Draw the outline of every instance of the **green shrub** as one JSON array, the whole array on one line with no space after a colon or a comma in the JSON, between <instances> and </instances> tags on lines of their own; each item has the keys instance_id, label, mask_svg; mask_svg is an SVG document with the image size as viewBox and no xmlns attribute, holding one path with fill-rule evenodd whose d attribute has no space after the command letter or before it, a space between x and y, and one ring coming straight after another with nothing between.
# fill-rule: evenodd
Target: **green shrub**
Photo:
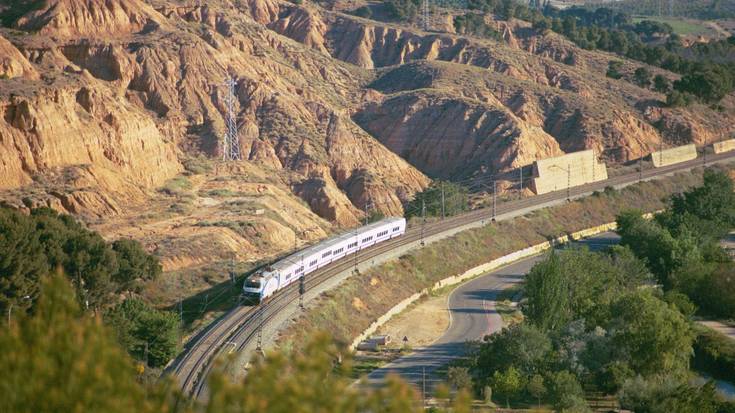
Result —
<instances>
[{"instance_id":1,"label":"green shrub","mask_svg":"<svg viewBox=\"0 0 735 413\"><path fill-rule=\"evenodd\" d=\"M367 6L362 6L353 11L352 14L359 17L368 18L372 17L372 10Z\"/></svg>"},{"instance_id":2,"label":"green shrub","mask_svg":"<svg viewBox=\"0 0 735 413\"><path fill-rule=\"evenodd\" d=\"M183 162L184 169L189 173L193 175L198 175L206 173L211 172L212 169L211 162L209 159L202 157L192 158L188 159Z\"/></svg>"},{"instance_id":3,"label":"green shrub","mask_svg":"<svg viewBox=\"0 0 735 413\"><path fill-rule=\"evenodd\" d=\"M191 190L192 186L191 182L185 177L180 176L168 180L160 190L162 192L168 195L181 195Z\"/></svg>"},{"instance_id":4,"label":"green shrub","mask_svg":"<svg viewBox=\"0 0 735 413\"><path fill-rule=\"evenodd\" d=\"M715 378L735 382L735 341L723 334L704 326L697 326L695 330L697 334L693 347L694 349L693 366L697 369L705 372Z\"/></svg>"}]
</instances>

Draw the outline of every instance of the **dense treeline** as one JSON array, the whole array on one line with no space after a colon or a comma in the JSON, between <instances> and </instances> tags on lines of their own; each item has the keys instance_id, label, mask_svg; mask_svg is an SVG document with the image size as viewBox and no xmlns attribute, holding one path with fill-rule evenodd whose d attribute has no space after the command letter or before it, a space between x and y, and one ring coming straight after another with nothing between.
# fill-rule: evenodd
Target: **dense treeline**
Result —
<instances>
[{"instance_id":1,"label":"dense treeline","mask_svg":"<svg viewBox=\"0 0 735 413\"><path fill-rule=\"evenodd\" d=\"M643 219L635 210L621 215L618 220L619 232L622 237L621 243L631 247L641 259L645 260L658 282L668 291L675 291L686 295L706 314L724 318L735 318L735 285L732 281L735 276L735 265L719 244L719 240L735 227L735 196L732 182L726 173L706 170L703 186L673 197L670 208L651 221Z\"/></svg>"},{"instance_id":2,"label":"dense treeline","mask_svg":"<svg viewBox=\"0 0 735 413\"><path fill-rule=\"evenodd\" d=\"M23 297L35 298L38 294L40 276L59 270L66 274L75 286L80 302L91 308L103 308L113 294L138 288L141 282L155 278L161 273L161 267L157 260L145 252L138 243L128 240L119 240L109 244L99 235L85 228L71 216L59 214L48 208L33 209L28 216L10 208L0 207L0 272L3 281L0 287L0 308L5 310L11 302L19 308L28 308L32 302Z\"/></svg>"},{"instance_id":3,"label":"dense treeline","mask_svg":"<svg viewBox=\"0 0 735 413\"><path fill-rule=\"evenodd\" d=\"M100 235L85 228L71 216L59 214L48 208L33 209L28 216L8 207L0 207L0 309L6 314L35 311L34 305L39 296L42 277L57 272L65 275L74 287L78 303L90 311L101 311L109 323L116 331L124 347L141 360L147 360L151 366L163 366L175 353L178 342L178 320L170 312L156 310L138 299L130 298L118 304L120 293L136 293L144 282L154 279L161 274L161 266L155 257L146 253L136 241L123 239L108 243Z\"/></svg>"},{"instance_id":4,"label":"dense treeline","mask_svg":"<svg viewBox=\"0 0 735 413\"><path fill-rule=\"evenodd\" d=\"M719 55L704 48L686 58L686 50L668 25L650 21L644 21L631 25L629 17L605 8L600 8L594 11L577 8L571 8L563 11L552 9L544 15L534 13L531 20L535 28L540 31L551 30L564 35L581 47L590 50L598 49L610 52L681 74L682 78L673 84L673 90L669 98L669 103L680 103L683 97L677 94L686 94L694 96L705 103L717 103L735 88L735 69L730 65L720 63ZM652 37L663 37L667 39L664 45L648 45L645 41Z\"/></svg>"}]
</instances>

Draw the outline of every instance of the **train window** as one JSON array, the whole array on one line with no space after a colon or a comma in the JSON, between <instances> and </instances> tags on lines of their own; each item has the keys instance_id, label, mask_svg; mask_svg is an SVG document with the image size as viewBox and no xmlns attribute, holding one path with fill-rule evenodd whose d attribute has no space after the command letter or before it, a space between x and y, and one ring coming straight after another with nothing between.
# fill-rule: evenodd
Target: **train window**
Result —
<instances>
[{"instance_id":1,"label":"train window","mask_svg":"<svg viewBox=\"0 0 735 413\"><path fill-rule=\"evenodd\" d=\"M353 248L357 246L359 244L356 242L350 244L349 243L348 248Z\"/></svg>"},{"instance_id":2,"label":"train window","mask_svg":"<svg viewBox=\"0 0 735 413\"><path fill-rule=\"evenodd\" d=\"M314 260L310 262L309 265L309 266L313 266L316 265L318 260Z\"/></svg>"},{"instance_id":3,"label":"train window","mask_svg":"<svg viewBox=\"0 0 735 413\"><path fill-rule=\"evenodd\" d=\"M291 278L291 274L289 273L290 274L286 274L285 279L288 280Z\"/></svg>"},{"instance_id":4,"label":"train window","mask_svg":"<svg viewBox=\"0 0 735 413\"><path fill-rule=\"evenodd\" d=\"M328 251L322 254L322 258L324 258L330 256L332 253L332 251Z\"/></svg>"},{"instance_id":5,"label":"train window","mask_svg":"<svg viewBox=\"0 0 735 413\"><path fill-rule=\"evenodd\" d=\"M296 271L296 273L303 272L304 268L303 266L301 267L299 267Z\"/></svg>"},{"instance_id":6,"label":"train window","mask_svg":"<svg viewBox=\"0 0 735 413\"><path fill-rule=\"evenodd\" d=\"M400 227L394 227L393 230L393 232L395 232L399 231Z\"/></svg>"},{"instance_id":7,"label":"train window","mask_svg":"<svg viewBox=\"0 0 735 413\"><path fill-rule=\"evenodd\" d=\"M261 285L260 280L246 280L245 285L245 287L250 288L260 288Z\"/></svg>"},{"instance_id":8,"label":"train window","mask_svg":"<svg viewBox=\"0 0 735 413\"><path fill-rule=\"evenodd\" d=\"M344 248L340 248L334 251L335 255L336 254L340 253L344 251Z\"/></svg>"}]
</instances>

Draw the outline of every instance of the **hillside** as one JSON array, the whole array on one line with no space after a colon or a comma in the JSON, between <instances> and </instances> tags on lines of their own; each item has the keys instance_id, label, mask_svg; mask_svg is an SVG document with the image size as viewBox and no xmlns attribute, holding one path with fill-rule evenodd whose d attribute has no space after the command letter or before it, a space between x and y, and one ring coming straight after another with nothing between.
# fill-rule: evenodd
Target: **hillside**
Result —
<instances>
[{"instance_id":1,"label":"hillside","mask_svg":"<svg viewBox=\"0 0 735 413\"><path fill-rule=\"evenodd\" d=\"M672 109L663 106L664 95L604 75L612 55L580 49L555 33L539 34L527 23L486 17L487 23L502 33L500 41L457 35L449 24L444 32L424 32L414 27L365 19L311 3L301 5L275 0L210 1L204 5L191 1L133 0L51 0L13 20L0 34L0 198L20 209L43 204L80 216L109 238L128 237L137 239L162 258L165 271L183 276L187 286L195 290L225 278L222 264L234 260L252 263L357 223L371 207L387 214L401 214L404 203L436 177L456 179L505 171L565 152L594 147L609 163L624 163L665 145L716 141L733 132L733 97L723 99L719 112L702 105ZM219 162L224 110L222 81L229 75L235 78L243 162ZM171 279L150 289L161 303L170 302L177 287ZM640 63L624 61L622 70L629 79ZM650 67L651 71L676 80L675 74Z\"/></svg>"}]
</instances>

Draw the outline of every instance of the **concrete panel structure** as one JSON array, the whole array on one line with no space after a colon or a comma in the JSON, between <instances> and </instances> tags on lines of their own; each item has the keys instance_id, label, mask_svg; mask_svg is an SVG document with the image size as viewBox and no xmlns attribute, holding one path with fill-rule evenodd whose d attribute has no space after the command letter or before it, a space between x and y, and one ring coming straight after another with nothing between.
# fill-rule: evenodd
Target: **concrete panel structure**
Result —
<instances>
[{"instance_id":1,"label":"concrete panel structure","mask_svg":"<svg viewBox=\"0 0 735 413\"><path fill-rule=\"evenodd\" d=\"M571 153L558 157L550 158L536 161L533 165L533 178L531 188L536 194L542 194L585 184L598 181L604 180L608 178L606 166L604 162L599 162L593 150L582 151Z\"/></svg>"},{"instance_id":2,"label":"concrete panel structure","mask_svg":"<svg viewBox=\"0 0 735 413\"><path fill-rule=\"evenodd\" d=\"M719 142L713 144L714 152L716 154L718 154L735 150L735 139L728 139L730 140L726 140Z\"/></svg>"},{"instance_id":3,"label":"concrete panel structure","mask_svg":"<svg viewBox=\"0 0 735 413\"><path fill-rule=\"evenodd\" d=\"M697 150L695 144L686 145L662 150L654 152L651 155L654 167L660 167L674 164L691 160L697 158Z\"/></svg>"}]
</instances>

